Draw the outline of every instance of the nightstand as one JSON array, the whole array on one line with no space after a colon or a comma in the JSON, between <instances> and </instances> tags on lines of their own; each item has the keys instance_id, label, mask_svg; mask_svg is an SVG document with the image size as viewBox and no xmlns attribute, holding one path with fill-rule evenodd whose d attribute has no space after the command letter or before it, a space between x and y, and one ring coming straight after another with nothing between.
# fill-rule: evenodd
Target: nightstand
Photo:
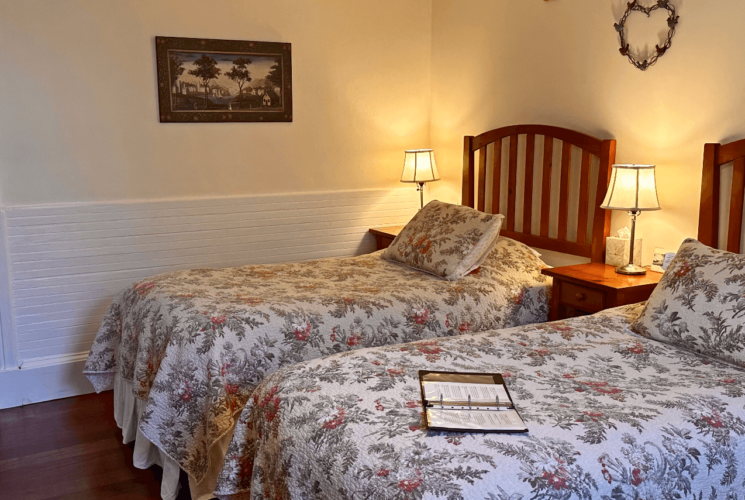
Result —
<instances>
[{"instance_id":1,"label":"nightstand","mask_svg":"<svg viewBox=\"0 0 745 500\"><path fill-rule=\"evenodd\" d=\"M375 236L377 245L377 250L381 250L387 248L404 227L405 226L389 226L391 227L372 228L368 231Z\"/></svg>"},{"instance_id":2,"label":"nightstand","mask_svg":"<svg viewBox=\"0 0 745 500\"><path fill-rule=\"evenodd\" d=\"M647 270L647 275L631 276L617 274L614 267L596 263L543 269L542 274L553 277L553 285L551 296L550 321L591 314L610 308L641 302L648 299L663 274Z\"/></svg>"}]
</instances>

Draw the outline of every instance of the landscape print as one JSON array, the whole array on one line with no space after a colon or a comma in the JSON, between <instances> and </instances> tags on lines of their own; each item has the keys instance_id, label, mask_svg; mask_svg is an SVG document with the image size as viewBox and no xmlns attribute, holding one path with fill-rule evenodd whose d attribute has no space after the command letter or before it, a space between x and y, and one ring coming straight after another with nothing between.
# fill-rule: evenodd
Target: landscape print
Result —
<instances>
[{"instance_id":1,"label":"landscape print","mask_svg":"<svg viewBox=\"0 0 745 500\"><path fill-rule=\"evenodd\" d=\"M290 44L281 43L156 37L161 122L270 121L292 121L291 108L291 85Z\"/></svg>"}]
</instances>

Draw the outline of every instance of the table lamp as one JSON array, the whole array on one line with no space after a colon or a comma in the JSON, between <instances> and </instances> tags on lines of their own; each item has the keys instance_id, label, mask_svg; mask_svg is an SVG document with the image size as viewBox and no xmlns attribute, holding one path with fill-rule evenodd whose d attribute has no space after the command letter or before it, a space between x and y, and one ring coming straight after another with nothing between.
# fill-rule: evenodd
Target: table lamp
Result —
<instances>
[{"instance_id":1,"label":"table lamp","mask_svg":"<svg viewBox=\"0 0 745 500\"><path fill-rule=\"evenodd\" d=\"M405 151L405 159L401 182L410 182L417 183L420 194L420 210L423 206L423 192L425 183L440 180L435 160L433 149L421 149L419 150L409 150Z\"/></svg>"},{"instance_id":2,"label":"table lamp","mask_svg":"<svg viewBox=\"0 0 745 500\"><path fill-rule=\"evenodd\" d=\"M629 261L628 265L616 268L616 273L627 275L641 275L646 274L646 269L633 263L635 236L635 228L636 220L642 211L649 211L660 210L660 207L657 194L654 165L619 164L612 166L612 172L607 194L601 206L603 209L628 211L631 218L631 232Z\"/></svg>"}]
</instances>

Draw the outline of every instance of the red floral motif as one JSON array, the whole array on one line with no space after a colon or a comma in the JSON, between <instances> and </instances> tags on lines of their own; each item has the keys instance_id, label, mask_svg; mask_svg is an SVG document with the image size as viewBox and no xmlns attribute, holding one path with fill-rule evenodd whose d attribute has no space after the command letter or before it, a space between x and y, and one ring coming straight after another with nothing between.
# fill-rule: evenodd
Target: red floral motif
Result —
<instances>
[{"instance_id":1,"label":"red floral motif","mask_svg":"<svg viewBox=\"0 0 745 500\"><path fill-rule=\"evenodd\" d=\"M419 352L425 355L426 359L430 362L436 361L440 359L440 355L442 352L442 348L438 345L437 341L428 341L415 344L416 347Z\"/></svg>"},{"instance_id":2,"label":"red floral motif","mask_svg":"<svg viewBox=\"0 0 745 500\"><path fill-rule=\"evenodd\" d=\"M229 384L229 383L225 385L225 390L227 394L235 394L239 391L239 386L235 384Z\"/></svg>"},{"instance_id":3,"label":"red floral motif","mask_svg":"<svg viewBox=\"0 0 745 500\"><path fill-rule=\"evenodd\" d=\"M337 414L333 415L331 419L323 423L322 428L331 430L335 429L341 425L342 425L346 414L344 408L337 407Z\"/></svg>"},{"instance_id":4,"label":"red floral motif","mask_svg":"<svg viewBox=\"0 0 745 500\"><path fill-rule=\"evenodd\" d=\"M546 348L536 348L538 349L534 349L533 353L530 354L532 355L536 355L540 357L551 354L550 350Z\"/></svg>"},{"instance_id":5,"label":"red floral motif","mask_svg":"<svg viewBox=\"0 0 745 500\"><path fill-rule=\"evenodd\" d=\"M411 425L407 428L409 428L409 430L413 432L416 431L420 430L420 426L416 425Z\"/></svg>"},{"instance_id":6,"label":"red floral motif","mask_svg":"<svg viewBox=\"0 0 745 500\"><path fill-rule=\"evenodd\" d=\"M307 341L311 333L312 328L311 323L307 322L303 325L294 324L293 327L294 328L293 332L297 340L302 341Z\"/></svg>"},{"instance_id":7,"label":"red floral motif","mask_svg":"<svg viewBox=\"0 0 745 500\"><path fill-rule=\"evenodd\" d=\"M378 366L382 365L381 364L381 362L377 360L373 360L372 362L371 360L371 364Z\"/></svg>"},{"instance_id":8,"label":"red floral motif","mask_svg":"<svg viewBox=\"0 0 745 500\"><path fill-rule=\"evenodd\" d=\"M636 468L635 467L632 471L632 475L631 484L634 486L638 486L643 480L640 469Z\"/></svg>"},{"instance_id":9,"label":"red floral motif","mask_svg":"<svg viewBox=\"0 0 745 500\"><path fill-rule=\"evenodd\" d=\"M639 342L635 342L635 344L627 348L628 351L635 354L641 354L645 353L645 350L643 345Z\"/></svg>"},{"instance_id":10,"label":"red floral motif","mask_svg":"<svg viewBox=\"0 0 745 500\"><path fill-rule=\"evenodd\" d=\"M359 337L353 335L351 336L350 336L347 342L348 347L349 346L353 346L358 345L359 341Z\"/></svg>"},{"instance_id":11,"label":"red floral motif","mask_svg":"<svg viewBox=\"0 0 745 500\"><path fill-rule=\"evenodd\" d=\"M510 372L503 372L502 375L505 378L513 377L513 374Z\"/></svg>"},{"instance_id":12,"label":"red floral motif","mask_svg":"<svg viewBox=\"0 0 745 500\"><path fill-rule=\"evenodd\" d=\"M416 408L420 407L421 403L419 401L413 400L411 401L407 401L406 403L406 407L409 408Z\"/></svg>"},{"instance_id":13,"label":"red floral motif","mask_svg":"<svg viewBox=\"0 0 745 500\"><path fill-rule=\"evenodd\" d=\"M513 299L514 304L518 305L522 304L523 300L524 300L525 292L524 290L520 291L520 292L513 296L512 301Z\"/></svg>"},{"instance_id":14,"label":"red floral motif","mask_svg":"<svg viewBox=\"0 0 745 500\"><path fill-rule=\"evenodd\" d=\"M280 398L276 394L278 390L278 386L273 386L266 395L261 401L258 405L261 408L266 408L265 415L268 422L272 422L276 416L279 409L280 403ZM258 397L255 394L254 399L255 404L258 400Z\"/></svg>"},{"instance_id":15,"label":"red floral motif","mask_svg":"<svg viewBox=\"0 0 745 500\"><path fill-rule=\"evenodd\" d=\"M188 381L184 381L184 388L180 397L183 401L188 402L192 399L193 394L192 393L193 391Z\"/></svg>"},{"instance_id":16,"label":"red floral motif","mask_svg":"<svg viewBox=\"0 0 745 500\"><path fill-rule=\"evenodd\" d=\"M691 270L691 266L687 261L683 260L678 265L674 273L675 276L679 277L683 277L687 275Z\"/></svg>"},{"instance_id":17,"label":"red floral motif","mask_svg":"<svg viewBox=\"0 0 745 500\"><path fill-rule=\"evenodd\" d=\"M563 375L563 378L570 379L574 379L575 377L574 375L570 373L567 373Z\"/></svg>"},{"instance_id":18,"label":"red floral motif","mask_svg":"<svg viewBox=\"0 0 745 500\"><path fill-rule=\"evenodd\" d=\"M414 314L414 320L416 324L421 324L419 325L425 324L428 319L429 315L429 311L426 308L419 311L415 311Z\"/></svg>"},{"instance_id":19,"label":"red floral motif","mask_svg":"<svg viewBox=\"0 0 745 500\"><path fill-rule=\"evenodd\" d=\"M459 327L459 331L462 333L467 332L471 330L471 326L470 322L466 321L466 322L461 323Z\"/></svg>"},{"instance_id":20,"label":"red floral motif","mask_svg":"<svg viewBox=\"0 0 745 500\"><path fill-rule=\"evenodd\" d=\"M421 486L422 482L421 472L417 469L416 471L417 477L416 479L410 479L400 480L398 484L398 488L406 492L412 492Z\"/></svg>"},{"instance_id":21,"label":"red floral motif","mask_svg":"<svg viewBox=\"0 0 745 500\"><path fill-rule=\"evenodd\" d=\"M379 469L376 473L377 476L380 477L386 477L389 475L390 471L389 469Z\"/></svg>"},{"instance_id":22,"label":"red floral motif","mask_svg":"<svg viewBox=\"0 0 745 500\"><path fill-rule=\"evenodd\" d=\"M543 479L547 479L549 485L553 486L554 489L559 490L567 488L567 482L566 473L567 472L560 468L553 472L544 471L543 475Z\"/></svg>"},{"instance_id":23,"label":"red floral motif","mask_svg":"<svg viewBox=\"0 0 745 500\"><path fill-rule=\"evenodd\" d=\"M591 387L594 391L600 393L604 394L611 395L619 394L623 392L620 388L610 387L608 381L577 381L577 383L583 385ZM577 390L577 392L582 392L581 390Z\"/></svg>"},{"instance_id":24,"label":"red floral motif","mask_svg":"<svg viewBox=\"0 0 745 500\"><path fill-rule=\"evenodd\" d=\"M719 382L721 382L725 384L731 384L736 382L736 379L732 378L728 378L726 379L720 379Z\"/></svg>"},{"instance_id":25,"label":"red floral motif","mask_svg":"<svg viewBox=\"0 0 745 500\"><path fill-rule=\"evenodd\" d=\"M705 416L707 415L702 416L702 420L712 427L717 428L722 428L724 424L721 420L720 416L715 412L713 416Z\"/></svg>"},{"instance_id":26,"label":"red floral motif","mask_svg":"<svg viewBox=\"0 0 745 500\"><path fill-rule=\"evenodd\" d=\"M404 373L405 372L403 368L390 368L386 371L392 376L390 377L394 377L398 375L403 375Z\"/></svg>"},{"instance_id":27,"label":"red floral motif","mask_svg":"<svg viewBox=\"0 0 745 500\"><path fill-rule=\"evenodd\" d=\"M445 324L446 328L449 328L450 326L450 314L448 314L446 315Z\"/></svg>"},{"instance_id":28,"label":"red floral motif","mask_svg":"<svg viewBox=\"0 0 745 500\"><path fill-rule=\"evenodd\" d=\"M447 442L456 446L461 444L461 438L459 437L447 437L446 440Z\"/></svg>"},{"instance_id":29,"label":"red floral motif","mask_svg":"<svg viewBox=\"0 0 745 500\"><path fill-rule=\"evenodd\" d=\"M221 325L225 323L227 319L226 315L220 315L218 316L213 316L209 319L213 324L214 325Z\"/></svg>"},{"instance_id":30,"label":"red floral motif","mask_svg":"<svg viewBox=\"0 0 745 500\"><path fill-rule=\"evenodd\" d=\"M384 411L385 409L385 407L381 404L379 400L375 400L376 406L376 410L380 411Z\"/></svg>"},{"instance_id":31,"label":"red floral motif","mask_svg":"<svg viewBox=\"0 0 745 500\"><path fill-rule=\"evenodd\" d=\"M592 421L597 422L599 417L605 416L603 415L605 414L601 412L589 411L583 411L583 414L591 418ZM584 419L578 419L577 421L581 422Z\"/></svg>"}]
</instances>

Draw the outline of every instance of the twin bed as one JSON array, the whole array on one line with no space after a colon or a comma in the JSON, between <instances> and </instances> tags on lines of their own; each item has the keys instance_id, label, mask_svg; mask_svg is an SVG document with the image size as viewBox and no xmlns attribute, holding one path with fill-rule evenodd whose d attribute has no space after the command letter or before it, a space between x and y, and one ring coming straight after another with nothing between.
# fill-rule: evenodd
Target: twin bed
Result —
<instances>
[{"instance_id":1,"label":"twin bed","mask_svg":"<svg viewBox=\"0 0 745 500\"><path fill-rule=\"evenodd\" d=\"M550 283L539 273L543 263L527 245L602 260L610 213L596 207L604 197L616 142L599 140L568 130L541 126L516 126L465 138L463 203L482 211L508 213L499 241L477 272L451 283L384 260L380 254L293 264L172 273L139 282L117 296L94 343L85 372L99 391L114 386L118 421L128 440L136 439L135 465L164 465L163 498L175 497L179 467L187 472L194 498L285 498L623 498L675 498L692 492L710 499L742 487L743 449L739 444L745 431L741 370L635 334L628 327L639 305L563 322L545 324ZM418 400L417 369L502 372L530 430L529 435L500 435L424 433Z\"/></svg>"}]
</instances>

